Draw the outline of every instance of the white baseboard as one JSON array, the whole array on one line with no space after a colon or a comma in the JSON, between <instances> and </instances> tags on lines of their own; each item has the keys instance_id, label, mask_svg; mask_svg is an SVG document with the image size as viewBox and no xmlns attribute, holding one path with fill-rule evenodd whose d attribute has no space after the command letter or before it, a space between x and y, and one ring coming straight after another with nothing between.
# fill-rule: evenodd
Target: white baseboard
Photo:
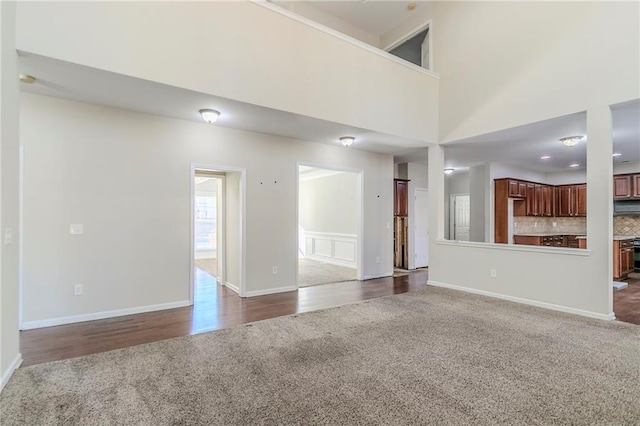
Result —
<instances>
[{"instance_id":1,"label":"white baseboard","mask_svg":"<svg viewBox=\"0 0 640 426\"><path fill-rule=\"evenodd\" d=\"M319 255L311 254L305 254L305 258L311 260L325 263L329 264L348 268L353 269L357 269L357 263L347 260L343 261L338 258Z\"/></svg>"},{"instance_id":2,"label":"white baseboard","mask_svg":"<svg viewBox=\"0 0 640 426\"><path fill-rule=\"evenodd\" d=\"M0 392L8 382L15 371L21 365L23 361L20 352L18 354L7 370L2 374L1 378L0 387Z\"/></svg>"},{"instance_id":3,"label":"white baseboard","mask_svg":"<svg viewBox=\"0 0 640 426\"><path fill-rule=\"evenodd\" d=\"M107 311L64 317L33 321L27 321L22 323L21 330L26 330L47 327L55 326L73 323L89 321L148 312L184 307L192 305L189 300L152 305L109 311Z\"/></svg>"},{"instance_id":4,"label":"white baseboard","mask_svg":"<svg viewBox=\"0 0 640 426\"><path fill-rule=\"evenodd\" d=\"M298 290L296 286L288 286L284 287L274 288L262 290L250 291L246 292L245 297L252 297L273 294L287 292L294 291Z\"/></svg>"},{"instance_id":5,"label":"white baseboard","mask_svg":"<svg viewBox=\"0 0 640 426\"><path fill-rule=\"evenodd\" d=\"M429 285L451 289L490 297L538 307L593 318L604 320L615 320L615 314L612 312L608 314L603 314L559 305L512 296L481 290L465 287L450 284L431 280L427 280L427 284Z\"/></svg>"},{"instance_id":6,"label":"white baseboard","mask_svg":"<svg viewBox=\"0 0 640 426\"><path fill-rule=\"evenodd\" d=\"M240 290L238 286L229 282L225 282L225 286L231 290L238 294L240 294Z\"/></svg>"},{"instance_id":7,"label":"white baseboard","mask_svg":"<svg viewBox=\"0 0 640 426\"><path fill-rule=\"evenodd\" d=\"M367 280L381 278L389 277L393 276L393 272L387 272L380 274L376 274L366 275L362 278L365 280Z\"/></svg>"}]
</instances>

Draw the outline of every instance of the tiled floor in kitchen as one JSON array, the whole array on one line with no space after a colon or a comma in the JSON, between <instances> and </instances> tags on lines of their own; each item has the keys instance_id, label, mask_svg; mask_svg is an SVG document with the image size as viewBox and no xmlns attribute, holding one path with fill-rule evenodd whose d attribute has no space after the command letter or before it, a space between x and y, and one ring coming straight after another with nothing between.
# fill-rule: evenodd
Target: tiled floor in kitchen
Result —
<instances>
[{"instance_id":1,"label":"tiled floor in kitchen","mask_svg":"<svg viewBox=\"0 0 640 426\"><path fill-rule=\"evenodd\" d=\"M614 290L613 296L614 312L618 321L621 321L640 325L640 279L630 278L625 280L623 280L629 284L626 288L619 290Z\"/></svg>"}]
</instances>

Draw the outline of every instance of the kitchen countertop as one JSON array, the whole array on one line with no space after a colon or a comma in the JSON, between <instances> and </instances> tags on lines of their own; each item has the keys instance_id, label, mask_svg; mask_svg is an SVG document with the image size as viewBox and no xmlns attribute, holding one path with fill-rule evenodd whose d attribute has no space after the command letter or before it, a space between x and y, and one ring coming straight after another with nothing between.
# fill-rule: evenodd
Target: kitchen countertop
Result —
<instances>
[{"instance_id":1,"label":"kitchen countertop","mask_svg":"<svg viewBox=\"0 0 640 426\"><path fill-rule=\"evenodd\" d=\"M639 237L631 236L625 236L615 235L613 238L614 241L631 240L632 240ZM577 239L585 239L587 238L585 234L584 236L578 236Z\"/></svg>"},{"instance_id":2,"label":"kitchen countertop","mask_svg":"<svg viewBox=\"0 0 640 426\"><path fill-rule=\"evenodd\" d=\"M564 232L554 232L550 233L522 233L514 234L514 236L518 236L539 237L556 236L571 235L575 235L579 238L581 237L586 238L586 235L582 234L576 234Z\"/></svg>"}]
</instances>

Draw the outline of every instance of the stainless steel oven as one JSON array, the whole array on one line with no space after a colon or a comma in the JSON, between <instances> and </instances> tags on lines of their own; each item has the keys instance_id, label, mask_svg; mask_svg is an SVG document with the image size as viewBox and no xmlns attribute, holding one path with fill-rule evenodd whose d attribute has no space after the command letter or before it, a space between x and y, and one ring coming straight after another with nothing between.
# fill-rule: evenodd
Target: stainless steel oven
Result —
<instances>
[{"instance_id":1,"label":"stainless steel oven","mask_svg":"<svg viewBox=\"0 0 640 426\"><path fill-rule=\"evenodd\" d=\"M640 272L640 237L636 237L634 240L634 269L636 272Z\"/></svg>"}]
</instances>

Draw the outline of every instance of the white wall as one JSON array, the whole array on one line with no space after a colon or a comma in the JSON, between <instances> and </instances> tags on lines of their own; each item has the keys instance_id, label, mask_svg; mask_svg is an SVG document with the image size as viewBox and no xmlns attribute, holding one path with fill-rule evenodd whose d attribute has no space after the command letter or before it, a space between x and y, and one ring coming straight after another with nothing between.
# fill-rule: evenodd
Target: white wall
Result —
<instances>
[{"instance_id":1,"label":"white wall","mask_svg":"<svg viewBox=\"0 0 640 426\"><path fill-rule=\"evenodd\" d=\"M241 214L242 196L241 173L237 172L227 172L225 182L225 243L225 278L226 284L230 284L234 288L240 290L241 286L242 266L242 218Z\"/></svg>"},{"instance_id":2,"label":"white wall","mask_svg":"<svg viewBox=\"0 0 640 426\"><path fill-rule=\"evenodd\" d=\"M486 236L485 231L488 229L485 217L486 213L486 207L488 200L491 186L486 177L486 166L483 165L471 167L468 174L470 201L470 241L481 242L486 242ZM449 196L446 200L450 200Z\"/></svg>"},{"instance_id":3,"label":"white wall","mask_svg":"<svg viewBox=\"0 0 640 426\"><path fill-rule=\"evenodd\" d=\"M434 70L440 74L440 140L446 142L583 111L590 105L612 104L640 97L640 2L497 2L481 1L477 2L437 2L432 13L434 21Z\"/></svg>"},{"instance_id":4,"label":"white wall","mask_svg":"<svg viewBox=\"0 0 640 426\"><path fill-rule=\"evenodd\" d=\"M392 230L385 225L392 222L392 185L393 161L391 156L178 120L29 94L24 94L21 103L21 137L25 147L25 284L25 322L189 300L189 242L190 164L246 168L246 290L249 295L295 288L296 246L296 161L364 170L364 242L363 271L365 276L386 275L392 272ZM68 236L69 223L83 223L85 230L84 236ZM73 297L72 288L74 283L84 283L85 295ZM278 275L272 274L272 266L278 266Z\"/></svg>"},{"instance_id":5,"label":"white wall","mask_svg":"<svg viewBox=\"0 0 640 426\"><path fill-rule=\"evenodd\" d=\"M358 226L359 222L358 187L358 174L345 172L328 176L306 180L301 180L299 184L299 222L306 232L337 233L355 235L359 233Z\"/></svg>"},{"instance_id":6,"label":"white wall","mask_svg":"<svg viewBox=\"0 0 640 426\"><path fill-rule=\"evenodd\" d=\"M470 194L470 186L469 171L457 171L452 174L445 176L445 184L444 201L445 209L444 222L445 226L444 233L446 239L453 238L450 234L450 201L451 195L464 194Z\"/></svg>"},{"instance_id":7,"label":"white wall","mask_svg":"<svg viewBox=\"0 0 640 426\"><path fill-rule=\"evenodd\" d=\"M19 269L19 240L20 236L19 211L19 112L18 105L19 95L17 61L17 55L15 49L15 2L0 2L0 9L0 145L0 229L3 240L0 247L0 390L4 387L14 369L20 365L18 322L19 324L19 297L18 293ZM8 244L4 240L7 230L11 230L12 242Z\"/></svg>"},{"instance_id":8,"label":"white wall","mask_svg":"<svg viewBox=\"0 0 640 426\"><path fill-rule=\"evenodd\" d=\"M386 57L307 25L255 3L244 2L99 2L69 3L61 2L19 3L18 8L18 49L27 52L239 101L426 142L437 143L438 80L417 67L408 67ZM381 103L393 106L392 110L380 107Z\"/></svg>"}]
</instances>

